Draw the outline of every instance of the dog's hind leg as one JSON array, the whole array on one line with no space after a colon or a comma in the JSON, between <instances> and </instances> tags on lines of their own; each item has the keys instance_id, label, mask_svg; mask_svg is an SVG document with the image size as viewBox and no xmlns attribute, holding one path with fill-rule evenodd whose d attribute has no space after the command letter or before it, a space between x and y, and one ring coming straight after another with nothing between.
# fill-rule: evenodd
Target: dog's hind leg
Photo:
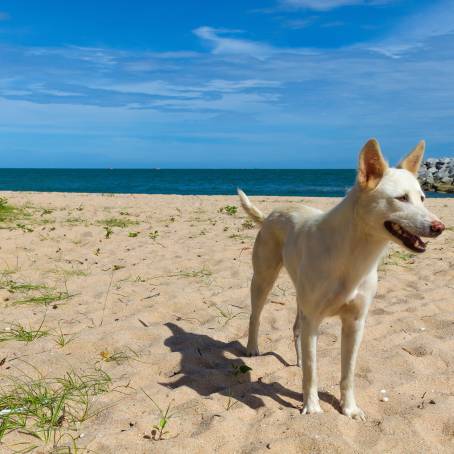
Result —
<instances>
[{"instance_id":1,"label":"dog's hind leg","mask_svg":"<svg viewBox=\"0 0 454 454\"><path fill-rule=\"evenodd\" d=\"M259 354L258 343L258 336L260 320L260 316L266 301L267 296L272 288L282 266L282 253L279 243L268 233L262 230L258 235L254 246L253 257L253 276L251 284L251 313L249 325L249 334L247 348L247 354L251 356L255 356Z\"/></svg>"},{"instance_id":2,"label":"dog's hind leg","mask_svg":"<svg viewBox=\"0 0 454 454\"><path fill-rule=\"evenodd\" d=\"M301 337L301 329L302 331L301 318L298 311L297 314L293 327L294 339L297 361L297 365L298 367L302 367L302 358Z\"/></svg>"}]
</instances>

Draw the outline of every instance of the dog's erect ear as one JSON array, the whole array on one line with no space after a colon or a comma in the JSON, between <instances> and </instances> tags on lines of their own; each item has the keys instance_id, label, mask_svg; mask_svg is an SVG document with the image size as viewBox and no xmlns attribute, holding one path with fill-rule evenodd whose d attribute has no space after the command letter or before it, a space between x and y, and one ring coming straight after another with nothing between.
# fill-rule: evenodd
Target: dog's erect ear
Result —
<instances>
[{"instance_id":1,"label":"dog's erect ear","mask_svg":"<svg viewBox=\"0 0 454 454\"><path fill-rule=\"evenodd\" d=\"M425 148L425 141L421 140L413 150L398 164L397 168L405 169L410 172L416 176L418 172L423 156Z\"/></svg>"},{"instance_id":2,"label":"dog's erect ear","mask_svg":"<svg viewBox=\"0 0 454 454\"><path fill-rule=\"evenodd\" d=\"M374 190L379 183L388 167L388 165L384 159L379 144L376 139L370 139L364 146L360 153L357 181L358 185L363 189L370 190Z\"/></svg>"}]
</instances>

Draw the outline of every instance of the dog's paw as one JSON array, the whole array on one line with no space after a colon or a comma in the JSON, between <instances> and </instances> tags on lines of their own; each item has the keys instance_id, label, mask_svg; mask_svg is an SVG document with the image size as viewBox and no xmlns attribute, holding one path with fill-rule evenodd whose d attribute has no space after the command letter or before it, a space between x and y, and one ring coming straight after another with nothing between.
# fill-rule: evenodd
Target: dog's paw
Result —
<instances>
[{"instance_id":1,"label":"dog's paw","mask_svg":"<svg viewBox=\"0 0 454 454\"><path fill-rule=\"evenodd\" d=\"M316 402L308 402L303 404L303 407L301 411L301 414L318 414L323 413L323 411L320 406L319 402L318 401Z\"/></svg>"},{"instance_id":2,"label":"dog's paw","mask_svg":"<svg viewBox=\"0 0 454 454\"><path fill-rule=\"evenodd\" d=\"M251 356L249 357L255 356L259 356L260 354L258 347L250 347L248 346L246 350L247 356Z\"/></svg>"},{"instance_id":3,"label":"dog's paw","mask_svg":"<svg viewBox=\"0 0 454 454\"><path fill-rule=\"evenodd\" d=\"M342 409L342 413L346 416L353 419L362 421L366 421L366 416L364 412L357 406L355 405L351 405L353 406L343 406Z\"/></svg>"}]
</instances>

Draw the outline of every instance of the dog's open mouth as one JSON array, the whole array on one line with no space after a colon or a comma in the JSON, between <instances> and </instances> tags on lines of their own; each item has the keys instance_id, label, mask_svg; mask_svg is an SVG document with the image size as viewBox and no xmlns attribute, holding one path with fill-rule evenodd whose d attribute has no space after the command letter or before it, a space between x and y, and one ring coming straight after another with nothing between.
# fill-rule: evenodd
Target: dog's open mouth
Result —
<instances>
[{"instance_id":1,"label":"dog's open mouth","mask_svg":"<svg viewBox=\"0 0 454 454\"><path fill-rule=\"evenodd\" d=\"M401 241L406 247L415 252L420 253L425 252L426 248L426 243L422 241L422 239L416 235L413 234L403 228L403 227L396 223L391 221L385 221L384 224L385 228L395 237Z\"/></svg>"}]
</instances>

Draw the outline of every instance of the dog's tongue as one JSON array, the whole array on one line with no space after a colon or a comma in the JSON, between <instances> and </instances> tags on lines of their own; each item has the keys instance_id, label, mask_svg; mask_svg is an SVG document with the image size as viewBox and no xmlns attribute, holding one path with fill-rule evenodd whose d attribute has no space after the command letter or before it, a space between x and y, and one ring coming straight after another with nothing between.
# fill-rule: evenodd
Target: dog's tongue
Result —
<instances>
[{"instance_id":1,"label":"dog's tongue","mask_svg":"<svg viewBox=\"0 0 454 454\"><path fill-rule=\"evenodd\" d=\"M419 252L421 252L425 251L426 247L426 243L422 241L420 237L413 235L410 237L405 237L404 239L404 243L406 246Z\"/></svg>"}]
</instances>

